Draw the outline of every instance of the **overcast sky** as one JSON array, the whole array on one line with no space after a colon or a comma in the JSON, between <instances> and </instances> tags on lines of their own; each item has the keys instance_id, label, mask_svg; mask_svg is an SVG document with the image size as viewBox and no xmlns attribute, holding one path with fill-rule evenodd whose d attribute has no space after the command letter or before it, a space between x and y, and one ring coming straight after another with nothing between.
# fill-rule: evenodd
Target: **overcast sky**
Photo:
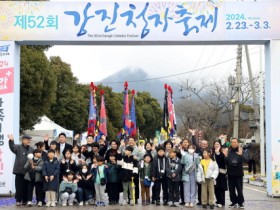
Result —
<instances>
[{"instance_id":1,"label":"overcast sky","mask_svg":"<svg viewBox=\"0 0 280 210\"><path fill-rule=\"evenodd\" d=\"M229 46L54 46L47 51L47 56L60 56L63 61L70 64L74 75L78 78L80 83L88 83L92 81L98 81L126 67L137 68L141 68L147 72L152 77L156 77L172 75L177 73L186 72L203 68L203 70L192 73L188 73L175 77L169 77L177 81L187 79L194 80L200 78L215 78L216 80L222 78L227 78L229 74L234 74L236 63L235 59L237 46ZM253 70L255 73L259 72L259 46L249 46L251 57ZM246 76L248 75L246 66L245 57L243 57L243 75Z\"/></svg>"}]
</instances>

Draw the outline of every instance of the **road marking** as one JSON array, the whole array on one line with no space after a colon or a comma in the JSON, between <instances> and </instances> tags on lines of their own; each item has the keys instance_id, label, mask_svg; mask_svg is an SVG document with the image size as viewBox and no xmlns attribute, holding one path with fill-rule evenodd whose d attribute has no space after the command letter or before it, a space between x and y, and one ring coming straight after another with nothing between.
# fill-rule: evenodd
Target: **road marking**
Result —
<instances>
[{"instance_id":1,"label":"road marking","mask_svg":"<svg viewBox=\"0 0 280 210\"><path fill-rule=\"evenodd\" d=\"M244 186L244 188L255 191L260 192L266 194L268 193L265 191L260 190L248 187Z\"/></svg>"}]
</instances>

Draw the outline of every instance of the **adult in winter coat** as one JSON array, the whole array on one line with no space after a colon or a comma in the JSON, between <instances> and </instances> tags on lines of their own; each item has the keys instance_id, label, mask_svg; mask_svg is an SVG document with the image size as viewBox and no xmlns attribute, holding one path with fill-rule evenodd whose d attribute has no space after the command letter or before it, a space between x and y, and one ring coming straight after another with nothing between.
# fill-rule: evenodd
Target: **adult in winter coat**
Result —
<instances>
[{"instance_id":1,"label":"adult in winter coat","mask_svg":"<svg viewBox=\"0 0 280 210\"><path fill-rule=\"evenodd\" d=\"M244 174L243 169L243 163L245 160L241 146L239 146L238 139L234 137L231 141L231 145L229 149L224 149L225 160L227 167L228 181L229 191L231 203L228 208L234 208L238 207L243 209L244 207L243 185L243 178ZM237 190L237 194L236 196L236 192Z\"/></svg>"},{"instance_id":2,"label":"adult in winter coat","mask_svg":"<svg viewBox=\"0 0 280 210\"><path fill-rule=\"evenodd\" d=\"M222 152L222 146L219 140L217 141L215 141L213 147L213 159L217 162L219 169L219 174L216 180L215 190L216 202L216 206L220 208L224 206L225 206L225 190L226 192L228 188L227 185L227 181L226 170L225 157L223 153Z\"/></svg>"},{"instance_id":3,"label":"adult in winter coat","mask_svg":"<svg viewBox=\"0 0 280 210\"><path fill-rule=\"evenodd\" d=\"M181 160L182 168L182 179L184 187L183 189L184 191L183 195L184 195L185 206L188 207L194 207L197 193L196 175L197 171L200 161L200 159L198 155L195 151L196 150L195 145L192 144L188 146L187 152L183 155Z\"/></svg>"},{"instance_id":4,"label":"adult in winter coat","mask_svg":"<svg viewBox=\"0 0 280 210\"><path fill-rule=\"evenodd\" d=\"M33 149L30 145L30 141L32 137L28 135L23 135L22 140L22 144L15 144L13 135L8 135L9 143L9 147L10 149L16 156L13 169L13 174L15 174L15 184L16 192L15 196L16 200L16 205L18 206L27 204L28 198L26 191L25 191L28 187L28 182L24 179L25 173L26 172L24 168L24 166L28 159L27 157L28 155L33 153Z\"/></svg>"}]
</instances>

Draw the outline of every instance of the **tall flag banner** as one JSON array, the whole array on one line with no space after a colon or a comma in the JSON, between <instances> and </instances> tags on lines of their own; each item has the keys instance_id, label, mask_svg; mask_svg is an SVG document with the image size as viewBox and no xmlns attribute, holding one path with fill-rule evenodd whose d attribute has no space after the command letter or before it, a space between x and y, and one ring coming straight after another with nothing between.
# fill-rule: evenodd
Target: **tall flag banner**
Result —
<instances>
[{"instance_id":1,"label":"tall flag banner","mask_svg":"<svg viewBox=\"0 0 280 210\"><path fill-rule=\"evenodd\" d=\"M168 129L169 125L168 127L169 122L168 107L168 89L167 91L168 87L166 83L164 86L165 90L164 102L163 111L163 123L162 125L164 130L168 133Z\"/></svg>"},{"instance_id":2,"label":"tall flag banner","mask_svg":"<svg viewBox=\"0 0 280 210\"><path fill-rule=\"evenodd\" d=\"M135 97L135 92L136 91L132 90L132 97L131 108L130 113L131 125L129 135L135 137L137 133L136 117L135 102L134 95Z\"/></svg>"},{"instance_id":3,"label":"tall flag banner","mask_svg":"<svg viewBox=\"0 0 280 210\"><path fill-rule=\"evenodd\" d=\"M174 123L173 121L174 127L174 135L177 129L177 125L176 118L175 109L173 97L173 90L171 86L170 87L171 93L171 97L172 105L173 113L174 117L173 115Z\"/></svg>"},{"instance_id":4,"label":"tall flag banner","mask_svg":"<svg viewBox=\"0 0 280 210\"><path fill-rule=\"evenodd\" d=\"M95 132L97 119L96 107L94 105L94 96L93 92L95 88L94 84L91 81L90 88L90 95L89 110L88 127L88 135L92 135L95 136Z\"/></svg>"},{"instance_id":5,"label":"tall flag banner","mask_svg":"<svg viewBox=\"0 0 280 210\"><path fill-rule=\"evenodd\" d=\"M104 99L104 90L102 90L100 91L101 99L100 115L99 122L99 136L103 135L107 136L107 122L106 109Z\"/></svg>"},{"instance_id":6,"label":"tall flag banner","mask_svg":"<svg viewBox=\"0 0 280 210\"><path fill-rule=\"evenodd\" d=\"M128 84L126 81L124 84L124 93L123 110L123 127L126 135L130 134L129 133L130 126L131 122L130 124L129 107L128 90Z\"/></svg>"},{"instance_id":7,"label":"tall flag banner","mask_svg":"<svg viewBox=\"0 0 280 210\"><path fill-rule=\"evenodd\" d=\"M168 95L167 99L168 105L168 109L169 125L169 135L172 136L175 134L174 121L174 116L173 107L171 95L172 95L172 90L170 86L168 86Z\"/></svg>"},{"instance_id":8,"label":"tall flag banner","mask_svg":"<svg viewBox=\"0 0 280 210\"><path fill-rule=\"evenodd\" d=\"M95 85L92 92L93 96L93 104L95 109L96 115L96 122L95 127L95 131L94 136L96 141L97 140L96 138L98 137L99 131L99 112L97 104L97 99L96 94L98 90L98 87L96 86Z\"/></svg>"}]
</instances>

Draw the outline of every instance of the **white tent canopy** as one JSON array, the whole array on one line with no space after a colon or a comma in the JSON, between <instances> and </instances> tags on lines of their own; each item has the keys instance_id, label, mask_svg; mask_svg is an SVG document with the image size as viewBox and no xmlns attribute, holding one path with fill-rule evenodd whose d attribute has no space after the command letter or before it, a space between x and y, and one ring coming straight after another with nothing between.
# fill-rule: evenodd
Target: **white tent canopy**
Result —
<instances>
[{"instance_id":1,"label":"white tent canopy","mask_svg":"<svg viewBox=\"0 0 280 210\"><path fill-rule=\"evenodd\" d=\"M50 140L53 139L57 138L60 133L65 133L68 141L72 142L71 141L73 137L73 134L74 132L70 130L68 130L57 124L50 119L46 116L42 116L40 122L33 126L34 129L32 130L27 130L23 133L31 135L32 137L32 142L37 143L35 142L42 141L43 141L44 136L47 135L49 136Z\"/></svg>"}]
</instances>

